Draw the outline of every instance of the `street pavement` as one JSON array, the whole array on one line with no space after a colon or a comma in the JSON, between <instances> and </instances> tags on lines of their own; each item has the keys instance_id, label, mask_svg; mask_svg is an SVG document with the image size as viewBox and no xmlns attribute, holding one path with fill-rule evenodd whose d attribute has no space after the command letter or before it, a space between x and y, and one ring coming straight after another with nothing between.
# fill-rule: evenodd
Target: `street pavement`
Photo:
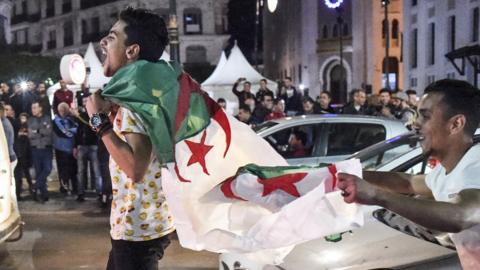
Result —
<instances>
[{"instance_id":1,"label":"street pavement","mask_svg":"<svg viewBox=\"0 0 480 270\"><path fill-rule=\"evenodd\" d=\"M108 209L102 208L93 193L89 194L84 202L80 203L76 201L74 196L63 195L58 192L58 182L49 182L51 192L49 201L42 204L34 201L28 196L19 203L20 213L25 224L23 238L16 242L0 244L0 270L53 270L80 269L95 270L105 269L110 247ZM185 249L180 246L177 238L174 233L171 238L172 244L167 248L165 256L159 263L159 269L178 270L209 270L218 269L218 255L210 252L197 252Z\"/></svg>"}]
</instances>

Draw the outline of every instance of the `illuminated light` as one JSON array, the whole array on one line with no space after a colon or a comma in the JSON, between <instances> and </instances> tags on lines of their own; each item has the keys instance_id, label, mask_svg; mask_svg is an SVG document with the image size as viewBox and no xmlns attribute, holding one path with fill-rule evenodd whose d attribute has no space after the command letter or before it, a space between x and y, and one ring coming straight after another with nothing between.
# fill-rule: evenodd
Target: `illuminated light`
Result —
<instances>
[{"instance_id":1,"label":"illuminated light","mask_svg":"<svg viewBox=\"0 0 480 270\"><path fill-rule=\"evenodd\" d=\"M268 6L268 10L272 13L276 10L278 4L278 0L268 0L267 2Z\"/></svg>"},{"instance_id":2,"label":"illuminated light","mask_svg":"<svg viewBox=\"0 0 480 270\"><path fill-rule=\"evenodd\" d=\"M28 88L28 83L26 81L22 81L21 83L20 81L20 88L24 91L26 91Z\"/></svg>"},{"instance_id":3,"label":"illuminated light","mask_svg":"<svg viewBox=\"0 0 480 270\"><path fill-rule=\"evenodd\" d=\"M328 8L334 9L340 7L340 6L343 2L343 0L325 0L325 4L326 4Z\"/></svg>"},{"instance_id":4,"label":"illuminated light","mask_svg":"<svg viewBox=\"0 0 480 270\"><path fill-rule=\"evenodd\" d=\"M299 89L303 91L305 89L305 85L304 84L300 84L299 87Z\"/></svg>"}]
</instances>

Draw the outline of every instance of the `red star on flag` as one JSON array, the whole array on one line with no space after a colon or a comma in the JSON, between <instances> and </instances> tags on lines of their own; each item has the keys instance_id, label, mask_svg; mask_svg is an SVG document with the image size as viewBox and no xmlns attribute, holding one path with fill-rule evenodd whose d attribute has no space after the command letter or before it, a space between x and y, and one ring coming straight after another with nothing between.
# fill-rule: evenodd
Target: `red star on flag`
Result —
<instances>
[{"instance_id":1,"label":"red star on flag","mask_svg":"<svg viewBox=\"0 0 480 270\"><path fill-rule=\"evenodd\" d=\"M264 186L264 188L262 196L264 197L270 194L274 191L278 190L282 190L287 193L291 195L297 197L301 197L299 192L294 184L300 181L306 177L307 173L294 173L292 174L288 174L266 179L259 178L257 181Z\"/></svg>"},{"instance_id":2,"label":"red star on flag","mask_svg":"<svg viewBox=\"0 0 480 270\"><path fill-rule=\"evenodd\" d=\"M192 155L189 160L187 166L191 166L192 164L199 163L202 167L204 173L208 175L209 175L206 165L205 159L206 155L213 147L212 145L206 145L205 143L206 135L206 131L204 131L200 143L185 140L185 142L189 148L192 153Z\"/></svg>"}]
</instances>

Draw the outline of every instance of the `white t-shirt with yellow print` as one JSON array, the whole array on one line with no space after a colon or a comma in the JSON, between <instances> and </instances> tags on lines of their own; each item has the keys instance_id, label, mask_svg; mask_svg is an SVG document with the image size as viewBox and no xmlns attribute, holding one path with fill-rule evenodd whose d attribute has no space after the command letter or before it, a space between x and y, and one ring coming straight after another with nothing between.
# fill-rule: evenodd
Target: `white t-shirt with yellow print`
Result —
<instances>
[{"instance_id":1,"label":"white t-shirt with yellow print","mask_svg":"<svg viewBox=\"0 0 480 270\"><path fill-rule=\"evenodd\" d=\"M112 182L112 190L113 196L110 219L111 230L110 233L113 240L143 241L155 239L166 235L175 230L170 211L161 187L161 165L153 153L151 161L143 180L137 183L127 177L111 156L109 165ZM121 139L125 141L124 133L134 133L147 134L143 125L139 117L134 113L124 108L120 108L115 118L113 130Z\"/></svg>"}]
</instances>

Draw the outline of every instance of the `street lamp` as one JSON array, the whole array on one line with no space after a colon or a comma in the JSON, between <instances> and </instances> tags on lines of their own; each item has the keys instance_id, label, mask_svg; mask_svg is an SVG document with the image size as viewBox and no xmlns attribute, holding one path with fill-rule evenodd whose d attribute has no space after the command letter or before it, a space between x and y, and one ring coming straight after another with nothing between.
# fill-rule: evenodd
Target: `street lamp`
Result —
<instances>
[{"instance_id":1,"label":"street lamp","mask_svg":"<svg viewBox=\"0 0 480 270\"><path fill-rule=\"evenodd\" d=\"M178 24L176 6L176 0L170 0L169 5L169 17L168 28L169 32L170 48L170 52L171 60L175 61L179 63L180 63L179 41L179 37Z\"/></svg>"},{"instance_id":2,"label":"street lamp","mask_svg":"<svg viewBox=\"0 0 480 270\"><path fill-rule=\"evenodd\" d=\"M340 68L340 78L339 89L340 93L343 93L344 89L344 75L343 54L343 22L342 11L343 11L341 6L343 2L343 0L325 0L325 4L328 8L337 10L337 19L339 34L339 46ZM341 100L344 97L340 97Z\"/></svg>"},{"instance_id":3,"label":"street lamp","mask_svg":"<svg viewBox=\"0 0 480 270\"><path fill-rule=\"evenodd\" d=\"M386 76L386 88L391 91L390 85L389 62L390 64L389 55L389 46L390 40L388 14L388 5L390 4L390 0L380 0L381 4L384 8L384 17L383 28L385 39L385 54L384 69Z\"/></svg>"}]
</instances>

